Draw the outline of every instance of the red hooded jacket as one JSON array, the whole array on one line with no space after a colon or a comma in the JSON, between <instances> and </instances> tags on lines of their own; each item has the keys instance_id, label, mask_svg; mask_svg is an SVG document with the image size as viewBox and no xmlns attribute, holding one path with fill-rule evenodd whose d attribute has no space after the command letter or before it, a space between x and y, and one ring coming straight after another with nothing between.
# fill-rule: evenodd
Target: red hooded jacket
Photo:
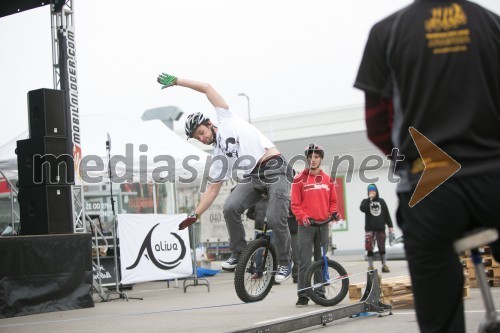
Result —
<instances>
[{"instance_id":1,"label":"red hooded jacket","mask_svg":"<svg viewBox=\"0 0 500 333\"><path fill-rule=\"evenodd\" d=\"M296 217L299 225L303 225L303 220L307 218L311 218L318 221L325 220L335 212L338 212L337 207L337 196L334 183L329 175L320 170L320 175L313 175L309 174L309 169L305 169L294 178L291 189L291 208L293 213Z\"/></svg>"}]
</instances>

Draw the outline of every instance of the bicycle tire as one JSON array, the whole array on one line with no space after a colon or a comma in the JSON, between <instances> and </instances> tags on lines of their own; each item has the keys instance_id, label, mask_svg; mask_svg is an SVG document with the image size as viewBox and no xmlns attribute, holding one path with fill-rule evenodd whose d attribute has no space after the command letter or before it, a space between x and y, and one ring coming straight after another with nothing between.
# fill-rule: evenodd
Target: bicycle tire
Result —
<instances>
[{"instance_id":1,"label":"bicycle tire","mask_svg":"<svg viewBox=\"0 0 500 333\"><path fill-rule=\"evenodd\" d=\"M274 283L274 277L277 267L277 253L273 245L270 245L265 265L264 265L260 271L257 267L257 261L258 251L265 251L268 243L266 239L258 238L248 244L245 250L240 256L234 275L234 283L236 292L239 298L244 302L255 302L264 299L270 291ZM254 274L258 274L261 273L260 278L252 278Z\"/></svg>"},{"instance_id":2,"label":"bicycle tire","mask_svg":"<svg viewBox=\"0 0 500 333\"><path fill-rule=\"evenodd\" d=\"M310 299L318 305L327 306L332 306L341 302L347 295L349 287L349 280L347 277L347 273L341 264L335 261L329 259L327 262L328 266L329 282L324 281L323 274L324 261L320 260L313 262L306 272L305 275L305 288L307 288L307 294ZM324 287L323 291L319 288Z\"/></svg>"}]
</instances>

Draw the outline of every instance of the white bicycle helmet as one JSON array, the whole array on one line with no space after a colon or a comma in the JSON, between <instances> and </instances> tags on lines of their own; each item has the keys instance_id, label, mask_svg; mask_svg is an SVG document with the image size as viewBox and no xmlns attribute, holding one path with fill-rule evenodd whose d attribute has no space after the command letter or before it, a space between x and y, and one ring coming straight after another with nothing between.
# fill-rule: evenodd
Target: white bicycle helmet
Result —
<instances>
[{"instance_id":1,"label":"white bicycle helmet","mask_svg":"<svg viewBox=\"0 0 500 333\"><path fill-rule=\"evenodd\" d=\"M188 138L192 138L193 133L199 125L203 124L209 120L209 118L205 117L202 113L198 112L189 115L185 123L185 133Z\"/></svg>"},{"instance_id":2,"label":"white bicycle helmet","mask_svg":"<svg viewBox=\"0 0 500 333\"><path fill-rule=\"evenodd\" d=\"M314 152L315 153L317 153L323 160L324 156L324 151L322 147L314 144L315 143L310 143L305 149L305 156L307 157Z\"/></svg>"}]
</instances>

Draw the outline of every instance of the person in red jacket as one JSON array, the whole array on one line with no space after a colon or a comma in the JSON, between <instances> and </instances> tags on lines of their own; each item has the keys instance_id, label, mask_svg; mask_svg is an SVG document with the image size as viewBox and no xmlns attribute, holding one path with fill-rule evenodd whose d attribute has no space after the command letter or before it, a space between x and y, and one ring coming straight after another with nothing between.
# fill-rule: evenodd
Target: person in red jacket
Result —
<instances>
[{"instance_id":1,"label":"person in red jacket","mask_svg":"<svg viewBox=\"0 0 500 333\"><path fill-rule=\"evenodd\" d=\"M328 223L319 227L311 227L310 219L321 221L333 216L335 221L341 220L337 208L337 197L334 182L331 177L320 169L321 162L324 157L324 151L321 147L314 144L310 144L305 151L309 166L295 177L291 189L291 209L298 222L298 258L299 262L298 277L298 299L296 307L307 306L309 299L306 295L304 275L311 264L311 260L313 249L315 242L319 242L324 246L326 251L329 238L329 232ZM314 251L314 260L319 260L321 257L321 251Z\"/></svg>"}]
</instances>

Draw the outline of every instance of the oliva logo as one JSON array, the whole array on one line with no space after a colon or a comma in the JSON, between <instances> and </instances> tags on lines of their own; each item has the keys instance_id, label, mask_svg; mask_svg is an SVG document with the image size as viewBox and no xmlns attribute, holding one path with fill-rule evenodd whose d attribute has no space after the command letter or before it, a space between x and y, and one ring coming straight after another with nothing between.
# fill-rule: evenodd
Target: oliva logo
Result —
<instances>
[{"instance_id":1,"label":"oliva logo","mask_svg":"<svg viewBox=\"0 0 500 333\"><path fill-rule=\"evenodd\" d=\"M184 258L186 254L186 248L185 244L183 240L180 236L173 232L169 233L177 239L178 243L177 242L171 243L173 242L162 241L158 243L153 246L152 241L152 234L155 229L159 224L159 223L153 226L145 238L138 253L137 257L134 263L130 266L125 269L130 270L137 267L143 255L154 264L157 268L164 270L170 270L178 266ZM155 253L159 254L163 252L178 251L180 246L180 253L178 257L172 261L164 261L156 258Z\"/></svg>"}]
</instances>

